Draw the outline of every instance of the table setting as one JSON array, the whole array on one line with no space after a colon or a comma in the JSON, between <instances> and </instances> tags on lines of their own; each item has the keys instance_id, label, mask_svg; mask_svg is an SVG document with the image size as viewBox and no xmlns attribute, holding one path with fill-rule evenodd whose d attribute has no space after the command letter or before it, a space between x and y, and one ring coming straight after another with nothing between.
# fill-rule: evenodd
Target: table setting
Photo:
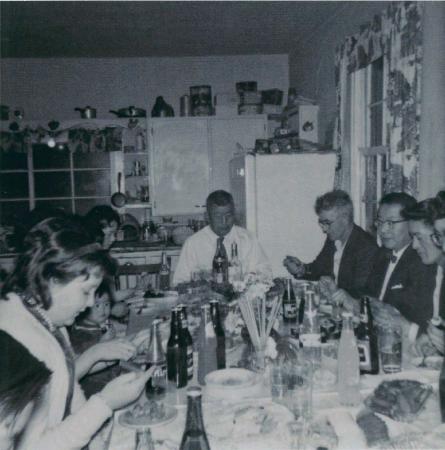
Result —
<instances>
[{"instance_id":1,"label":"table setting","mask_svg":"<svg viewBox=\"0 0 445 450\"><path fill-rule=\"evenodd\" d=\"M227 300L221 292L212 291L209 285L196 280L188 287L165 296L171 299L159 309L148 306L152 299L139 296L139 302L130 300L130 315L146 315L140 326L160 314L166 317L162 340L165 344L168 334L168 313L175 304L187 304L187 319L194 343L199 324L198 305L212 298L219 300L226 337L226 368L209 372L202 387L203 422L211 449L315 449L319 448L340 449L377 448L381 449L424 448L445 448L445 428L441 420L438 385L443 356L416 357L409 353L404 329L395 327L396 314L377 305L373 309L379 336L379 355L380 369L377 375L361 375L359 381L359 404L343 406L337 390L339 338L338 318L342 313L342 307L332 303L317 283L292 281L296 302L295 322L283 322L283 289L269 291L274 284L252 274L249 281L240 286L235 285ZM126 450L135 444L135 430L149 429L154 449L179 449L187 412L187 388L200 385L197 378L198 350L194 345L194 375L185 388L178 389L169 381L165 398L154 403L143 394L137 403L115 413L112 431L109 437L108 450ZM309 350L303 347L298 332L302 332L303 316L301 299L305 298L308 306L307 292L312 292L322 336L319 343ZM391 355L384 353L390 347ZM360 319L354 318L356 326Z\"/></svg>"}]
</instances>

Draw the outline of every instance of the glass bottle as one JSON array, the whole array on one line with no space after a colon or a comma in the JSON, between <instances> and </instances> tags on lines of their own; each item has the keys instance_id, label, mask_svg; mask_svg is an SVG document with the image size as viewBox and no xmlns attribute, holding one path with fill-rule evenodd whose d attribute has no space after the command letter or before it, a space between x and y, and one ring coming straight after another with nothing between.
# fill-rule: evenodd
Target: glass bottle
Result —
<instances>
[{"instance_id":1,"label":"glass bottle","mask_svg":"<svg viewBox=\"0 0 445 450\"><path fill-rule=\"evenodd\" d=\"M297 306L295 293L292 284L291 279L288 278L286 282L286 287L282 297L283 317L283 322L295 322L297 317Z\"/></svg>"},{"instance_id":2,"label":"glass bottle","mask_svg":"<svg viewBox=\"0 0 445 450\"><path fill-rule=\"evenodd\" d=\"M155 400L159 400L165 397L167 384L167 366L166 357L161 344L159 325L162 321L159 319L154 319L151 325L151 330L150 341L148 349L147 360L148 362L147 369L153 366L156 367L151 378L147 381L145 390L147 397Z\"/></svg>"},{"instance_id":3,"label":"glass bottle","mask_svg":"<svg viewBox=\"0 0 445 450\"><path fill-rule=\"evenodd\" d=\"M177 306L180 320L179 324L180 328L180 333L183 333L186 344L187 364L187 376L188 380L192 380L194 371L193 362L193 342L192 337L188 328L187 312L187 308L185 304L181 304Z\"/></svg>"},{"instance_id":4,"label":"glass bottle","mask_svg":"<svg viewBox=\"0 0 445 450\"><path fill-rule=\"evenodd\" d=\"M228 279L229 283L233 283L235 281L239 281L243 279L243 274L241 262L238 255L238 247L236 242L231 243L231 259L229 263L228 272Z\"/></svg>"},{"instance_id":5,"label":"glass bottle","mask_svg":"<svg viewBox=\"0 0 445 450\"><path fill-rule=\"evenodd\" d=\"M441 415L442 423L444 423L445 421L445 358L442 364L441 370L439 378L439 391L440 403Z\"/></svg>"},{"instance_id":6,"label":"glass bottle","mask_svg":"<svg viewBox=\"0 0 445 450\"><path fill-rule=\"evenodd\" d=\"M359 383L360 379L359 362L359 356L356 339L354 333L351 313L343 313L343 323L338 352L338 392L340 403L346 406L357 406L360 402L360 396Z\"/></svg>"},{"instance_id":7,"label":"glass bottle","mask_svg":"<svg viewBox=\"0 0 445 450\"><path fill-rule=\"evenodd\" d=\"M135 439L136 443L135 446L135 450L155 450L154 444L152 439L151 432L149 428L143 428L145 429L137 430Z\"/></svg>"},{"instance_id":8,"label":"glass bottle","mask_svg":"<svg viewBox=\"0 0 445 450\"><path fill-rule=\"evenodd\" d=\"M226 366L225 341L225 334L224 329L222 325L220 317L219 302L218 300L210 300L210 309L212 321L213 324L217 342L217 369L224 369Z\"/></svg>"},{"instance_id":9,"label":"glass bottle","mask_svg":"<svg viewBox=\"0 0 445 450\"><path fill-rule=\"evenodd\" d=\"M187 386L187 345L183 333L180 333L180 320L178 308L172 308L171 313L170 336L167 345L167 377L169 381L175 384L176 388L181 388Z\"/></svg>"},{"instance_id":10,"label":"glass bottle","mask_svg":"<svg viewBox=\"0 0 445 450\"><path fill-rule=\"evenodd\" d=\"M361 299L360 312L360 323L356 331L357 344L359 355L360 373L365 374L379 374L379 359L377 335L376 331L374 327L372 314L369 297L364 297Z\"/></svg>"},{"instance_id":11,"label":"glass bottle","mask_svg":"<svg viewBox=\"0 0 445 450\"><path fill-rule=\"evenodd\" d=\"M217 340L212 321L210 311L210 305L206 304L201 306L201 319L198 342L198 382L202 385L206 384L204 380L207 373L211 372L217 369Z\"/></svg>"},{"instance_id":12,"label":"glass bottle","mask_svg":"<svg viewBox=\"0 0 445 450\"><path fill-rule=\"evenodd\" d=\"M210 448L204 426L202 414L202 401L201 403L202 393L201 388L196 386L187 388L187 410L186 423L179 450L210 450Z\"/></svg>"},{"instance_id":13,"label":"glass bottle","mask_svg":"<svg viewBox=\"0 0 445 450\"><path fill-rule=\"evenodd\" d=\"M162 252L161 259L161 264L158 276L159 278L159 289L164 291L169 289L170 287L170 267L167 260L167 256L165 252Z\"/></svg>"},{"instance_id":14,"label":"glass bottle","mask_svg":"<svg viewBox=\"0 0 445 450\"><path fill-rule=\"evenodd\" d=\"M223 238L219 237L217 241L217 245L215 254L213 259L212 268L212 273L213 281L218 285L225 285L228 281L228 259L226 250L223 242Z\"/></svg>"},{"instance_id":15,"label":"glass bottle","mask_svg":"<svg viewBox=\"0 0 445 450\"><path fill-rule=\"evenodd\" d=\"M315 292L311 290L307 290L305 294L304 309L304 313L303 320L300 327L300 341L305 354L312 362L316 369L321 363L321 333L319 317L315 299Z\"/></svg>"}]
</instances>

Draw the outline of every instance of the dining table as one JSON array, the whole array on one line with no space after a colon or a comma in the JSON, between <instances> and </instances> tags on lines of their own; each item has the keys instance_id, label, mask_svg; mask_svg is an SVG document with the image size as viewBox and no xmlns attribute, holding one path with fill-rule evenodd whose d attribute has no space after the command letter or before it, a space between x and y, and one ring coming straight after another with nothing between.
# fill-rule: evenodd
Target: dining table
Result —
<instances>
[{"instance_id":1,"label":"dining table","mask_svg":"<svg viewBox=\"0 0 445 450\"><path fill-rule=\"evenodd\" d=\"M401 372L388 374L381 371L376 375L361 375L360 380L360 403L356 406L345 406L341 404L335 385L314 384L312 388L312 405L310 419L304 421L303 431L301 420L297 420L286 403L272 398L270 371L273 360L258 374L259 388L244 395L230 395L223 398L216 398L210 395L208 386L202 386L202 405L204 426L212 450L266 450L324 449L354 450L369 448L392 449L445 449L445 426L441 419L438 382L440 371L438 367L419 367L404 355ZM407 421L395 420L382 414L376 414L385 424L388 431L388 439L369 446L364 433L357 423L357 419L367 407L365 401L382 382L393 380L414 380L428 387L431 392L422 409ZM198 386L197 373L198 353L194 352L194 375L186 388L177 389L169 384L163 403L175 412L166 421L151 425L130 426L123 419L126 412L135 406L130 405L114 413L107 437L107 450L129 450L135 448L137 430L149 427L155 450L174 450L179 449L185 425L187 406L187 387ZM138 309L133 311L133 327L138 323L142 327L154 313L159 314L162 309L167 316L168 308L148 308L143 319L144 312L136 302ZM237 367L244 346L240 345L227 351L226 367ZM146 401L144 392L138 402Z\"/></svg>"}]
</instances>

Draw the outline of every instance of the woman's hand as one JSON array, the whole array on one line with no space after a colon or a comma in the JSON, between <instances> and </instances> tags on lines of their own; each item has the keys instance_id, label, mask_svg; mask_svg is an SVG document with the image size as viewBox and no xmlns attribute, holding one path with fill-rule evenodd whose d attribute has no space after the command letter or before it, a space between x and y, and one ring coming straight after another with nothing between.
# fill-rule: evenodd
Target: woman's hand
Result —
<instances>
[{"instance_id":1,"label":"woman's hand","mask_svg":"<svg viewBox=\"0 0 445 450\"><path fill-rule=\"evenodd\" d=\"M135 334L126 337L136 348L139 348L140 346L144 346L144 344L148 344L148 341L150 337L150 330L148 329L144 329Z\"/></svg>"},{"instance_id":2,"label":"woman's hand","mask_svg":"<svg viewBox=\"0 0 445 450\"><path fill-rule=\"evenodd\" d=\"M114 317L119 319L127 316L129 311L129 307L127 305L124 301L120 301L112 305L110 314Z\"/></svg>"},{"instance_id":3,"label":"woman's hand","mask_svg":"<svg viewBox=\"0 0 445 450\"><path fill-rule=\"evenodd\" d=\"M141 393L147 381L151 377L155 367L152 367L145 372L133 372L122 375L109 382L102 390L99 394L111 409L114 410L121 408L136 400Z\"/></svg>"},{"instance_id":4,"label":"woman's hand","mask_svg":"<svg viewBox=\"0 0 445 450\"><path fill-rule=\"evenodd\" d=\"M76 375L77 379L80 379L89 372L93 372L104 368L104 364L99 364L97 363L120 360L128 360L134 356L137 352L136 346L127 340L123 339L116 339L106 342L101 342L89 348L76 359ZM90 370L95 366L94 370Z\"/></svg>"}]
</instances>

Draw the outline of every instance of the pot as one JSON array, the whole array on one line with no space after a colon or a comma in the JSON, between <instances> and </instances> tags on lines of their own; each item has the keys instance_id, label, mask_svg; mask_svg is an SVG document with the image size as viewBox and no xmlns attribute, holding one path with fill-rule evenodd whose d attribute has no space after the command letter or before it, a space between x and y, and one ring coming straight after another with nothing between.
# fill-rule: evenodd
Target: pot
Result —
<instances>
[{"instance_id":1,"label":"pot","mask_svg":"<svg viewBox=\"0 0 445 450\"><path fill-rule=\"evenodd\" d=\"M145 109L139 108L137 108L133 106L129 106L128 108L122 108L116 111L112 110L109 111L121 118L133 118L146 117L146 113Z\"/></svg>"},{"instance_id":2,"label":"pot","mask_svg":"<svg viewBox=\"0 0 445 450\"><path fill-rule=\"evenodd\" d=\"M77 107L73 110L78 111L79 111L81 115L81 118L88 119L92 119L96 118L96 109L89 106L84 107L86 108L81 108Z\"/></svg>"},{"instance_id":3,"label":"pot","mask_svg":"<svg viewBox=\"0 0 445 450\"><path fill-rule=\"evenodd\" d=\"M121 185L122 173L120 172L119 171L117 180L118 188L118 192L116 192L112 195L111 200L112 205L118 208L125 206L126 202L126 196L122 193L121 192Z\"/></svg>"}]
</instances>

